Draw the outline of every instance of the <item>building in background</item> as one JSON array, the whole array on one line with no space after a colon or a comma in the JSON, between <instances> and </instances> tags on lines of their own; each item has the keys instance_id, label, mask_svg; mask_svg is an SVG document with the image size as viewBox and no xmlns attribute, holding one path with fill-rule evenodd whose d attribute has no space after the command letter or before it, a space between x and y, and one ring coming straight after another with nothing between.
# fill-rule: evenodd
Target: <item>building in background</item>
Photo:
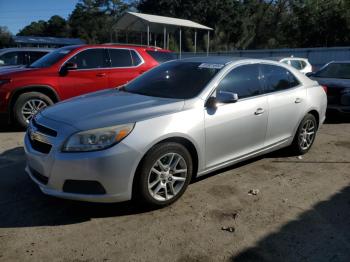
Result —
<instances>
[{"instance_id":1,"label":"building in background","mask_svg":"<svg viewBox=\"0 0 350 262\"><path fill-rule=\"evenodd\" d=\"M69 38L49 37L45 37L23 36L14 36L13 38L14 42L17 47L31 47L52 48L56 48L69 45L74 45L85 44L85 41L78 38Z\"/></svg>"}]
</instances>

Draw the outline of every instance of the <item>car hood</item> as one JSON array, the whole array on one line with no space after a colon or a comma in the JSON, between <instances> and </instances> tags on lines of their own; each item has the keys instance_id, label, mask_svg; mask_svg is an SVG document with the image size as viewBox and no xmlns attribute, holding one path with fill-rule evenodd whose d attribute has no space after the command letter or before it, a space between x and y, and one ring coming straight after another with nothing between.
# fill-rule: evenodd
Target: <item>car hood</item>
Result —
<instances>
[{"instance_id":1,"label":"car hood","mask_svg":"<svg viewBox=\"0 0 350 262\"><path fill-rule=\"evenodd\" d=\"M113 89L102 91L81 96L62 102L48 108L40 113L43 117L62 122L72 126L80 130L85 130L121 124L132 123L146 119L179 111L184 107L184 100L173 99L152 97L135 94L130 93Z\"/></svg>"},{"instance_id":2,"label":"car hood","mask_svg":"<svg viewBox=\"0 0 350 262\"><path fill-rule=\"evenodd\" d=\"M36 68L20 67L0 67L0 76L13 76L19 74L24 74L28 72L40 70L40 68Z\"/></svg>"},{"instance_id":3,"label":"car hood","mask_svg":"<svg viewBox=\"0 0 350 262\"><path fill-rule=\"evenodd\" d=\"M350 89L350 79L340 79L328 78L324 78L312 77L312 81L313 80L317 81L320 85L324 85L328 87L335 88L345 88L349 87Z\"/></svg>"}]
</instances>

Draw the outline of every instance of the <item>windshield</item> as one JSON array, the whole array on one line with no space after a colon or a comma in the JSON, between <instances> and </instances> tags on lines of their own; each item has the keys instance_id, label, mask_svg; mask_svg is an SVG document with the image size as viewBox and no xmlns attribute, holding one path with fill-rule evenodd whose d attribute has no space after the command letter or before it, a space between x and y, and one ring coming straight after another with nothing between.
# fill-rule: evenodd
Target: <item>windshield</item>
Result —
<instances>
[{"instance_id":1,"label":"windshield","mask_svg":"<svg viewBox=\"0 0 350 262\"><path fill-rule=\"evenodd\" d=\"M182 99L187 99L192 98L198 95L208 83L220 70L225 65L217 64L210 64L195 62L189 62L175 61L167 63L161 65L144 74L128 84L122 89L128 92L150 96L167 98Z\"/></svg>"},{"instance_id":2,"label":"windshield","mask_svg":"<svg viewBox=\"0 0 350 262\"><path fill-rule=\"evenodd\" d=\"M147 53L158 62L161 63L167 62L168 61L177 59L177 58L176 54L169 52L154 51L148 50Z\"/></svg>"},{"instance_id":3,"label":"windshield","mask_svg":"<svg viewBox=\"0 0 350 262\"><path fill-rule=\"evenodd\" d=\"M330 63L319 71L315 73L315 77L332 78L350 79L350 63Z\"/></svg>"},{"instance_id":4,"label":"windshield","mask_svg":"<svg viewBox=\"0 0 350 262\"><path fill-rule=\"evenodd\" d=\"M62 58L72 51L72 50L76 48L76 46L71 46L67 47L64 47L56 50L44 56L33 63L28 67L33 68L42 68L49 67L56 63L57 62Z\"/></svg>"}]
</instances>

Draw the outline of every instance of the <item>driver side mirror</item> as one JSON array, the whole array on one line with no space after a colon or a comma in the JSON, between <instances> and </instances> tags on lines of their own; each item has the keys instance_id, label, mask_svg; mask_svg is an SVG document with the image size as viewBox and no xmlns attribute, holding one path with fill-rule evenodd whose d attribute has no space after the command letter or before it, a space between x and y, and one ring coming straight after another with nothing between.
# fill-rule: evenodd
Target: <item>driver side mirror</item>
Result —
<instances>
[{"instance_id":1,"label":"driver side mirror","mask_svg":"<svg viewBox=\"0 0 350 262\"><path fill-rule=\"evenodd\" d=\"M232 92L224 91L218 91L216 97L217 101L221 103L234 103L238 101L238 94Z\"/></svg>"},{"instance_id":2,"label":"driver side mirror","mask_svg":"<svg viewBox=\"0 0 350 262\"><path fill-rule=\"evenodd\" d=\"M307 77L311 77L315 75L315 73L313 72L309 72L305 74Z\"/></svg>"},{"instance_id":3,"label":"driver side mirror","mask_svg":"<svg viewBox=\"0 0 350 262\"><path fill-rule=\"evenodd\" d=\"M218 91L215 98L213 96L208 99L206 103L206 107L211 108L215 108L217 107L217 103L221 103L225 104L230 103L234 103L238 101L238 94L230 92L224 91Z\"/></svg>"},{"instance_id":4,"label":"driver side mirror","mask_svg":"<svg viewBox=\"0 0 350 262\"><path fill-rule=\"evenodd\" d=\"M77 64L72 62L68 62L66 63L62 66L60 70L60 74L62 74L63 75L68 73L68 71L75 70L79 69L78 68Z\"/></svg>"}]
</instances>

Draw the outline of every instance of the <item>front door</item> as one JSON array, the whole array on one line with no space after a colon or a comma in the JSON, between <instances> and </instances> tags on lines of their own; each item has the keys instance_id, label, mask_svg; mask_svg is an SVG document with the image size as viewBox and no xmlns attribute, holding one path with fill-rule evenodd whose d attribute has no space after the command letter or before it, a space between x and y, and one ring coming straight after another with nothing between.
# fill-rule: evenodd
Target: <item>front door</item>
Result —
<instances>
[{"instance_id":1,"label":"front door","mask_svg":"<svg viewBox=\"0 0 350 262\"><path fill-rule=\"evenodd\" d=\"M87 49L75 55L67 61L77 64L77 69L68 71L66 74L60 76L59 80L59 84L60 92L62 95L62 99L66 99L72 97L96 91L108 88L109 87L108 78L108 67L109 65L107 59L106 50L102 48L97 48L93 49Z\"/></svg>"},{"instance_id":2,"label":"front door","mask_svg":"<svg viewBox=\"0 0 350 262\"><path fill-rule=\"evenodd\" d=\"M259 75L259 65L255 64L250 64L237 67L227 74L219 84L216 91L229 91L237 94L239 99L236 103L224 104L218 105L216 109L207 108L205 111L206 153L206 167L211 168L237 158L241 157L258 150L264 147L265 138L268 119L268 105L266 96L261 96L262 90Z\"/></svg>"}]
</instances>

